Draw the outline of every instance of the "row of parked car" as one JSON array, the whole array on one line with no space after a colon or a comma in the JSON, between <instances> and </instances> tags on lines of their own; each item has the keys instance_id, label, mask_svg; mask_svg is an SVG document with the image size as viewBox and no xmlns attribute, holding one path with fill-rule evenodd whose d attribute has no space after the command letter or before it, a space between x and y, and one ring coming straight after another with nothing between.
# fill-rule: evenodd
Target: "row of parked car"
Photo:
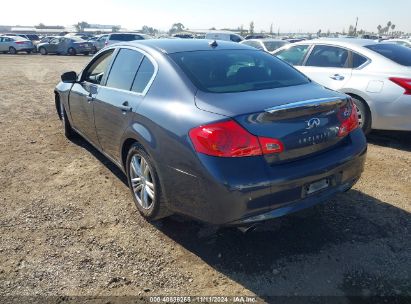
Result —
<instances>
[{"instance_id":1,"label":"row of parked car","mask_svg":"<svg viewBox=\"0 0 411 304\"><path fill-rule=\"evenodd\" d=\"M223 40L234 42L256 48L276 56L295 67L315 81L328 88L345 93L351 96L355 102L361 127L366 134L372 129L411 130L411 41L406 39L393 39L379 42L368 39L352 39L354 38L304 40L292 43L287 40L256 37L251 36L244 39L232 33L220 32L211 32L204 37L218 41ZM139 33L113 33L91 37L80 34L61 36L51 36L32 42L36 35L0 36L0 51L14 54L20 51L30 52L37 51L43 55L50 54L87 55L98 51L114 43L130 41L151 39L153 37Z\"/></svg>"},{"instance_id":2,"label":"row of parked car","mask_svg":"<svg viewBox=\"0 0 411 304\"><path fill-rule=\"evenodd\" d=\"M41 38L37 35L15 34L6 34L0 35L0 52L14 54L20 52L33 53L38 52L43 55L52 54L58 54L71 55L82 54L87 55L91 53L95 53L106 46L117 42L139 40L153 38L150 36L139 33L116 33L93 36L89 36L79 33L81 34L68 34L64 36L48 36Z\"/></svg>"}]
</instances>

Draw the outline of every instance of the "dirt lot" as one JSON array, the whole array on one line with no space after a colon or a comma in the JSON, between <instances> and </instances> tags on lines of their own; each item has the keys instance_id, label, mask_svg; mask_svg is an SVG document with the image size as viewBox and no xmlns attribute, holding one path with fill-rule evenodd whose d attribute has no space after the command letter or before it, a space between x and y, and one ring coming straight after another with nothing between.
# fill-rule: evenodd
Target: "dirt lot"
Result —
<instances>
[{"instance_id":1,"label":"dirt lot","mask_svg":"<svg viewBox=\"0 0 411 304\"><path fill-rule=\"evenodd\" d=\"M346 296L361 296L384 295L411 295L411 133L375 132L369 136L369 153L363 177L354 189L327 204L306 212L268 223L253 232L246 234L234 229L224 229L210 236L199 224L174 217L155 224L148 223L138 215L121 172L82 139L71 143L63 135L54 108L53 89L63 71L72 70L79 71L90 58L85 56L0 55L0 295L64 295L68 296L145 295L253 295L270 302L269 296Z\"/></svg>"}]
</instances>

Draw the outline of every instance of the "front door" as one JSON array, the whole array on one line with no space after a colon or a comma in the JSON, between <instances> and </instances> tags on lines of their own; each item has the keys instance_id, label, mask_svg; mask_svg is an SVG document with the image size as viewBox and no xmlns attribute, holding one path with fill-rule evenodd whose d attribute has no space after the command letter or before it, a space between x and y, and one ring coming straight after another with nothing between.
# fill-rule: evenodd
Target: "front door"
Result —
<instances>
[{"instance_id":1,"label":"front door","mask_svg":"<svg viewBox=\"0 0 411 304\"><path fill-rule=\"evenodd\" d=\"M107 154L117 160L120 160L120 149L122 137L129 124L132 113L135 112L143 97L140 93L132 90L133 83L136 78L137 71L143 59L144 55L136 50L125 48L121 48L118 52L110 70L105 86L98 91L94 109L96 130L102 150Z\"/></svg>"},{"instance_id":2,"label":"front door","mask_svg":"<svg viewBox=\"0 0 411 304\"><path fill-rule=\"evenodd\" d=\"M69 98L69 104L72 121L75 128L76 129L91 142L97 146L100 146L98 140L95 128L94 117L94 104L96 96L101 88L101 84L106 74L110 62L112 58L113 48L101 54L90 63L82 73L80 81L74 84L71 90Z\"/></svg>"}]
</instances>

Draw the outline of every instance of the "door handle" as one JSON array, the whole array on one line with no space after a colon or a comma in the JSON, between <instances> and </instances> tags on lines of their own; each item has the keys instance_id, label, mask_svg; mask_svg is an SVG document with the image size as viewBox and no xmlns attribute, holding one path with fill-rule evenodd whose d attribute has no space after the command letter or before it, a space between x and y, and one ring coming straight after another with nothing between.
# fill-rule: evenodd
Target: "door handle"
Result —
<instances>
[{"instance_id":1,"label":"door handle","mask_svg":"<svg viewBox=\"0 0 411 304\"><path fill-rule=\"evenodd\" d=\"M345 79L345 77L339 74L335 74L329 77L334 80L341 81Z\"/></svg>"},{"instance_id":2,"label":"door handle","mask_svg":"<svg viewBox=\"0 0 411 304\"><path fill-rule=\"evenodd\" d=\"M127 112L131 112L132 111L132 107L130 106L129 105L128 101L125 101L120 107L119 105L119 110L120 108L123 113Z\"/></svg>"}]
</instances>

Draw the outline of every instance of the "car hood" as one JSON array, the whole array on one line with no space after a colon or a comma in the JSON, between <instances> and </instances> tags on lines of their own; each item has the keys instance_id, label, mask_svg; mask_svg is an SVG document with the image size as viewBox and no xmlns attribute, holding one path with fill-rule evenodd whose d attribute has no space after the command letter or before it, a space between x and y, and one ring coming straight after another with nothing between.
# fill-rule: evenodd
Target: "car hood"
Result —
<instances>
[{"instance_id":1,"label":"car hood","mask_svg":"<svg viewBox=\"0 0 411 304\"><path fill-rule=\"evenodd\" d=\"M316 83L312 82L306 84L295 86L272 89L232 93L208 93L199 90L196 95L196 105L199 109L231 117L244 114L261 112L265 109L284 104L313 99L330 98L336 97L345 98L345 94L330 90Z\"/></svg>"}]
</instances>

